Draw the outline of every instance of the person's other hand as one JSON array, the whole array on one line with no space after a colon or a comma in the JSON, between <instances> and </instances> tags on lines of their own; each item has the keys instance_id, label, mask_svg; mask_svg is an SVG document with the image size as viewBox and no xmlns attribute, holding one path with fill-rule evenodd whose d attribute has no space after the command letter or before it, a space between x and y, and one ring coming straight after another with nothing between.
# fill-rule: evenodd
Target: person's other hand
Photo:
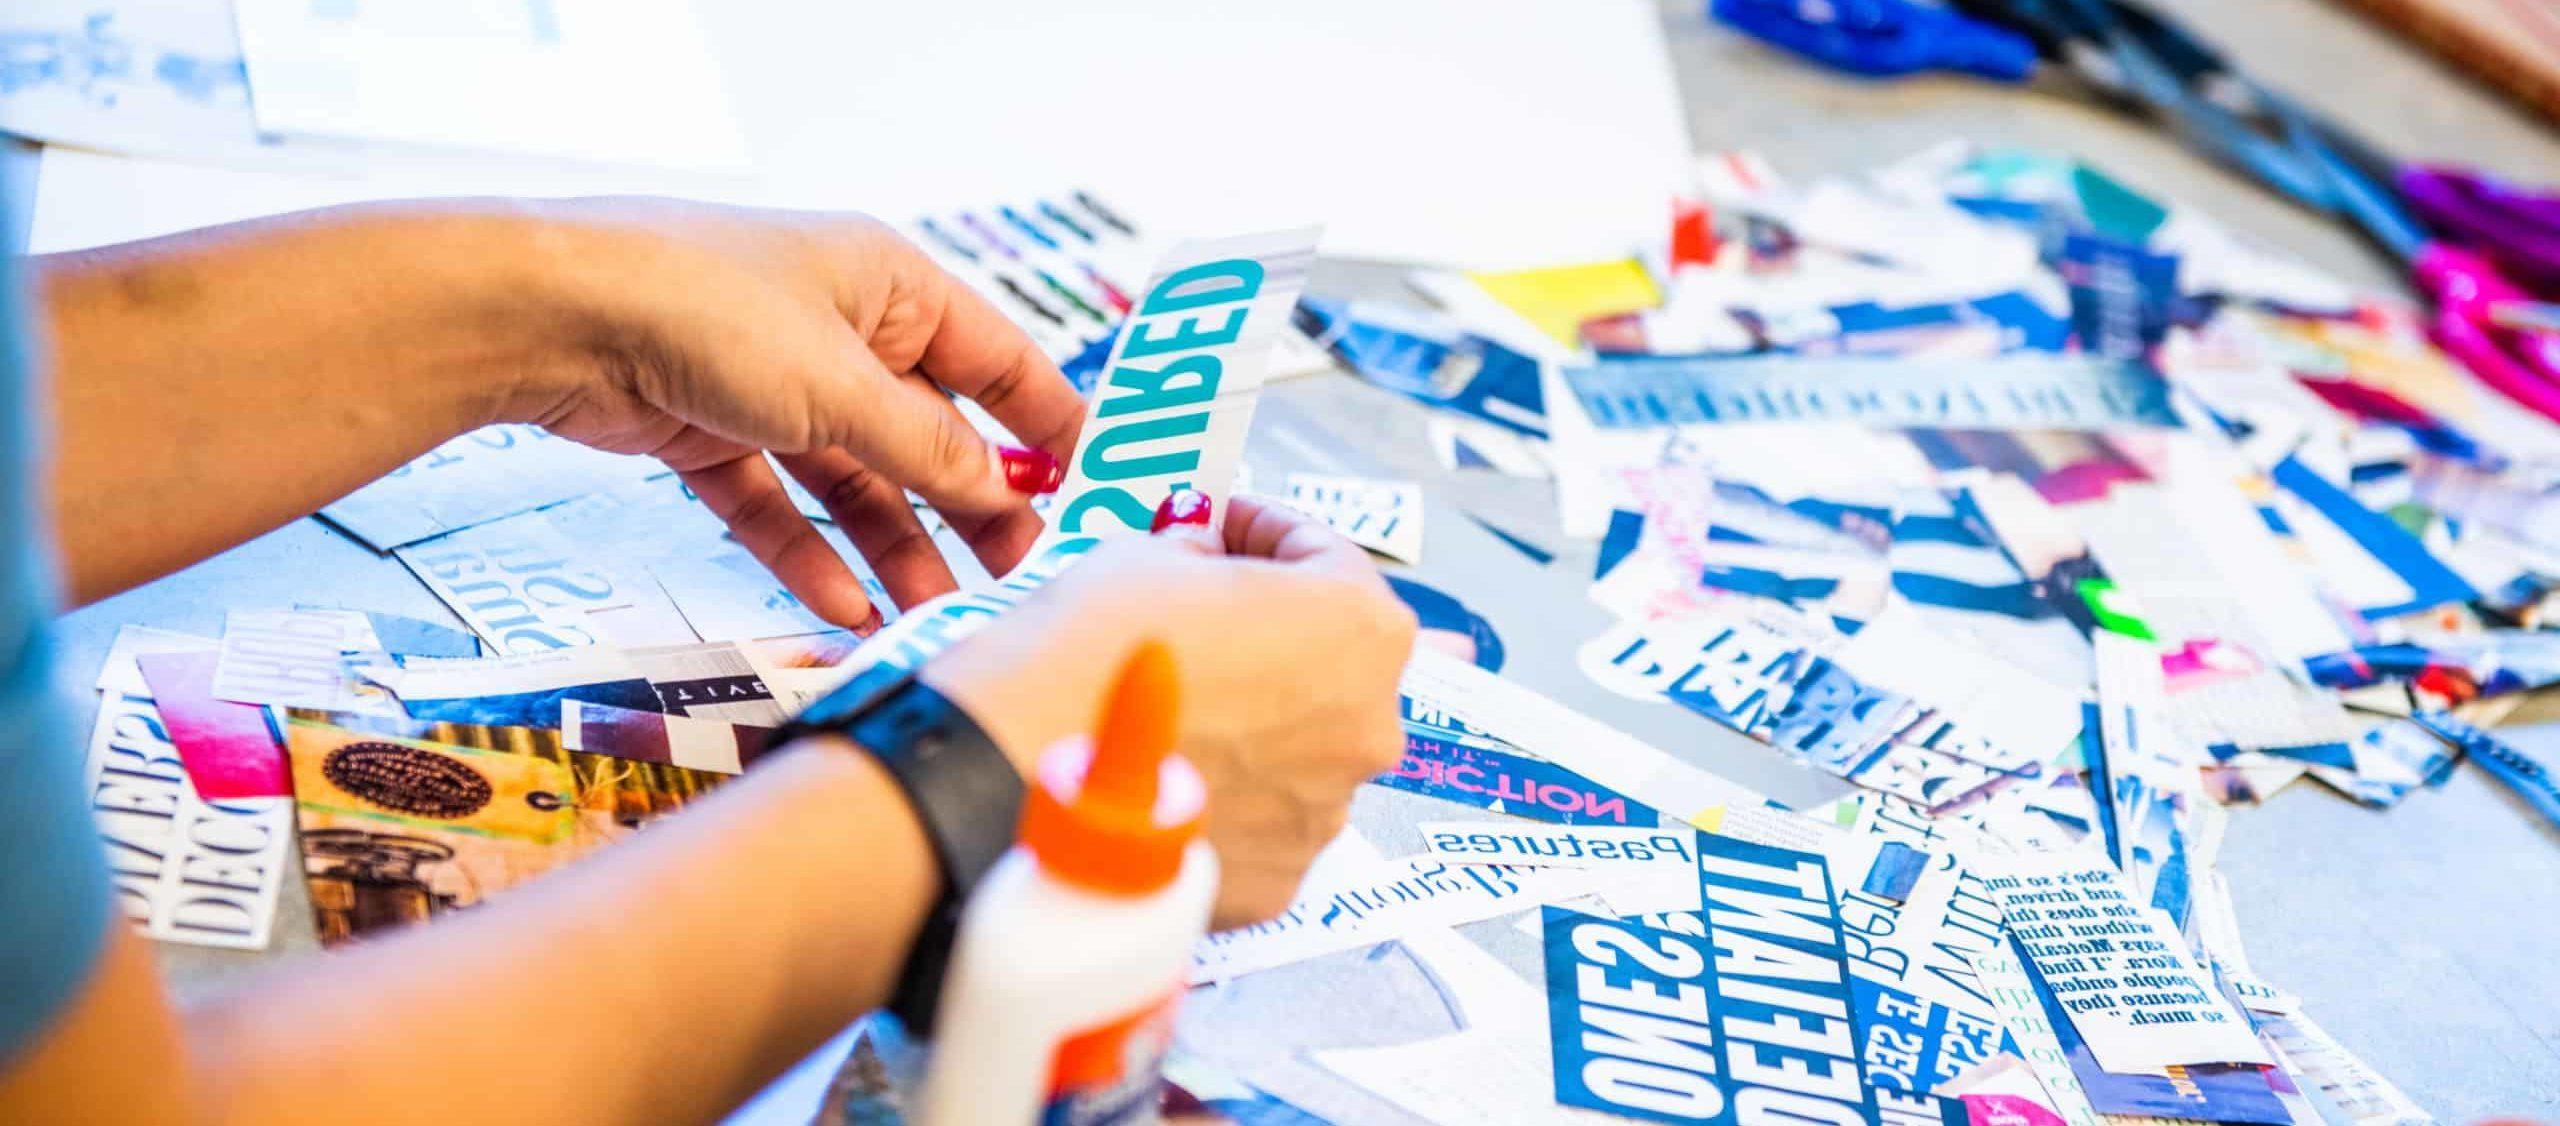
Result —
<instances>
[{"instance_id":1,"label":"person's other hand","mask_svg":"<svg viewBox=\"0 0 2560 1126\"><path fill-rule=\"evenodd\" d=\"M540 316L560 327L562 361L525 375L503 412L594 447L663 459L776 577L822 619L868 632L880 620L846 563L791 502L766 452L821 501L902 607L955 588L953 575L909 503L910 489L934 506L993 574L1011 569L1042 529L1028 496L1055 489L1084 418L1083 400L1024 333L889 227L861 215L758 211L648 198L531 203L531 276L523 287ZM1026 446L993 449L962 417L945 393L973 399Z\"/></svg>"},{"instance_id":2,"label":"person's other hand","mask_svg":"<svg viewBox=\"0 0 2560 1126\"><path fill-rule=\"evenodd\" d=\"M922 677L966 708L1024 767L1065 736L1092 731L1106 686L1138 643L1151 638L1169 647L1180 675L1180 749L1200 770L1210 787L1207 833L1221 860L1222 879L1213 925L1222 929L1271 918L1288 906L1309 863L1341 831L1355 787L1397 763L1403 743L1396 687L1415 640L1415 617L1384 584L1365 552L1311 519L1280 506L1237 498L1219 535L1196 525L1105 545L1007 616L927 663Z\"/></svg>"}]
</instances>

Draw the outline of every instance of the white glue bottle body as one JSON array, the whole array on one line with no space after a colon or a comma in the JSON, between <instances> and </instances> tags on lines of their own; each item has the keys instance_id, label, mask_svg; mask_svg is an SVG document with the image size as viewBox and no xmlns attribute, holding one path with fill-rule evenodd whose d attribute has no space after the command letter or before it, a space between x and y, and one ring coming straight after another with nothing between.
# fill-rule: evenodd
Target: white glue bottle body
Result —
<instances>
[{"instance_id":1,"label":"white glue bottle body","mask_svg":"<svg viewBox=\"0 0 2560 1126\"><path fill-rule=\"evenodd\" d=\"M1019 843L990 871L964 909L939 1004L919 1112L910 1117L918 1126L1097 1126L1158 1121L1162 1067L1194 947L1206 929L1218 882L1216 859L1200 833L1206 790L1195 768L1171 752L1175 728L1174 673L1166 651L1149 643L1130 660L1106 705L1097 738L1066 740L1043 755L1029 789Z\"/></svg>"}]
</instances>

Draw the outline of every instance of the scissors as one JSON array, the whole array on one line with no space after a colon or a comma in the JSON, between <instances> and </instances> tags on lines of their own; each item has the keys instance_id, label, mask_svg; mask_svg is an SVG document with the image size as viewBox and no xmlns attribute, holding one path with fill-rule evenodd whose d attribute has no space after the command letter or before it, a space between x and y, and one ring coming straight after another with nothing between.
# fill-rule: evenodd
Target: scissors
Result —
<instances>
[{"instance_id":1,"label":"scissors","mask_svg":"<svg viewBox=\"0 0 2560 1126\"><path fill-rule=\"evenodd\" d=\"M2560 774L2484 730L2443 711L2420 710L2409 717L2448 744L2464 752L2477 765L2510 788L2553 825L2560 826Z\"/></svg>"},{"instance_id":2,"label":"scissors","mask_svg":"<svg viewBox=\"0 0 2560 1126\"><path fill-rule=\"evenodd\" d=\"M2097 92L2102 100L2166 125L2208 155L2314 210L2351 224L2370 242L2402 264L2434 309L2427 326L2434 342L2494 390L2554 421L2560 421L2560 336L2528 294L2482 254L2432 237L2400 192L2401 169L2360 138L2252 79L2194 33L2131 0L1952 0L1956 8L1973 18L2011 28L2036 42L2040 55ZM2457 232L2484 238L2487 230Z\"/></svg>"}]
</instances>

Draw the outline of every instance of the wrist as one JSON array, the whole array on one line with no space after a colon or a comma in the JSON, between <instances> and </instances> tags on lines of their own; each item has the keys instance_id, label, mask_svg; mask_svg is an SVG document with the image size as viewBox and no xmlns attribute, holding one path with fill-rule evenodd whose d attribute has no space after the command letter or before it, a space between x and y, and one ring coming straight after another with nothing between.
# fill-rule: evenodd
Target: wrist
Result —
<instances>
[{"instance_id":1,"label":"wrist","mask_svg":"<svg viewBox=\"0 0 2560 1126\"><path fill-rule=\"evenodd\" d=\"M838 735L817 733L779 749L742 780L787 794L793 810L807 812L808 824L795 823L786 835L794 842L791 854L810 865L803 875L816 884L853 894L814 894L805 886L792 892L824 916L799 964L842 966L857 976L848 994L864 1012L886 1002L942 885L925 826L895 780L870 753Z\"/></svg>"},{"instance_id":2,"label":"wrist","mask_svg":"<svg viewBox=\"0 0 2560 1126\"><path fill-rule=\"evenodd\" d=\"M919 1035L929 1035L962 910L975 889L1015 843L1015 828L1022 815L1027 787L1019 769L965 707L919 679L902 678L883 689L853 682L816 701L775 736L786 741L840 736L854 744L854 754L881 768L895 783L928 844L940 878L933 906L910 944L888 1008Z\"/></svg>"},{"instance_id":3,"label":"wrist","mask_svg":"<svg viewBox=\"0 0 2560 1126\"><path fill-rule=\"evenodd\" d=\"M475 399L479 424L547 422L594 387L611 333L598 278L615 272L606 240L586 226L557 217L533 201L495 200L423 218L424 235L447 247L459 247L436 304L444 323L480 345L454 383Z\"/></svg>"},{"instance_id":4,"label":"wrist","mask_svg":"<svg viewBox=\"0 0 2560 1126\"><path fill-rule=\"evenodd\" d=\"M1110 618L1083 614L1064 621L1029 617L1018 610L1015 615L967 638L925 664L917 677L965 709L1000 746L1026 779L1030 777L1041 754L1062 740L1092 731L1110 672L1120 666L1135 644L1134 631L1112 625Z\"/></svg>"}]
</instances>

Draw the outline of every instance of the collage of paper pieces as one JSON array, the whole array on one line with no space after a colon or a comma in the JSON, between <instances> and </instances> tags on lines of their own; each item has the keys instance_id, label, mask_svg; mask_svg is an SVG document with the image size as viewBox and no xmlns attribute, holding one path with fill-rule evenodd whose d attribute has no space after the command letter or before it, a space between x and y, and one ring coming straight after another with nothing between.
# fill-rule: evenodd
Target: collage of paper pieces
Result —
<instances>
[{"instance_id":1,"label":"collage of paper pieces","mask_svg":"<svg viewBox=\"0 0 2560 1126\"><path fill-rule=\"evenodd\" d=\"M1680 218L1663 256L1519 273L1426 276L1442 312L1300 298L1276 378L1321 354L1430 409L1435 450L1453 467L1555 481L1565 531L1599 541L1589 597L1618 621L1577 655L1586 676L1616 694L1666 701L1843 782L1837 801L1795 810L1502 679L1499 636L1428 583L1418 483L1290 473L1273 494L1409 570L1399 584L1435 634L1406 674L1407 760L1375 784L1449 802L1417 854L1387 857L1355 833L1328 850L1287 915L1204 943L1192 976L1205 986L1393 944L1402 955L1335 987L1440 995L1458 1023L1393 1046L1249 1045L1212 1002L1187 1026L1177 1078L1315 1120L1381 1102L1429 1123L1572 1120L2075 1123L2128 1115L2238 1123L2427 1119L2248 958L2214 859L2228 818L2302 778L2378 808L2442 781L2464 756L2494 771L2524 760L2485 729L2504 701L2560 678L2560 646L2538 628L2560 568L2548 469L2506 451L2556 449L2550 425L2487 396L2427 345L2403 308L2358 295L2068 157L1947 147L1861 180L1790 184L1746 155L1708 162L1736 174ZM827 629L774 583L655 463L596 453L525 427L475 432L327 509L324 520L410 569L468 629L329 606L234 608L220 638L128 628L106 670L90 762L104 794L157 785L184 810L175 827L98 809L138 923L164 941L263 947L286 873L300 869L324 943L457 911L628 833L747 767L794 708L857 674L910 667L1074 561L1089 539L1064 537L1003 582L911 610L870 640ZM1150 282L1130 266L1135 225L1087 200L1084 229L1053 219L1050 237L1094 241L1095 299L1051 350L1105 393L1115 318ZM1037 249L971 212L916 225L967 277L1001 287L986 259ZM435 815L438 777L561 795L549 811L466 825ZM1543 988L1475 949L1451 927L1512 917L1543 949ZM1312 246L1266 237L1248 252L1301 262ZM213 889L187 875L219 855L238 879ZM1492 1076L1431 1063L1499 1059Z\"/></svg>"},{"instance_id":2,"label":"collage of paper pieces","mask_svg":"<svg viewBox=\"0 0 2560 1126\"><path fill-rule=\"evenodd\" d=\"M1177 1102L1246 1123L1820 1123L2093 1126L2151 1121L2379 1126L2435 1120L2286 991L2287 966L2252 962L2218 858L2229 823L2289 786L2387 810L2470 763L2560 824L2560 782L2495 726L2560 674L2560 425L2499 395L2437 349L2419 308L2336 279L2081 155L1946 143L1855 175L1798 180L1746 150L1708 154L1656 237L1617 258L1515 271L1418 270L1407 279L1427 303L1302 294L1319 245L1311 230L1165 247L1144 214L1075 188L916 217L901 229L1020 323L1100 409L1132 311L1172 269L1210 254L1262 261L1270 280L1229 360L1195 487L1299 507L1376 554L1426 633L1403 678L1405 758L1362 799L1430 803L1410 849L1348 831L1323 853L1285 914L1201 942L1169 1075ZM219 637L127 625L103 668L88 763L95 816L132 922L161 942L244 949L340 943L462 912L634 832L755 765L775 727L840 684L909 670L1074 565L1105 529L1059 526L1019 569L898 614L870 638L833 629L784 591L664 467L508 425L470 433L328 507L318 519L415 576L459 625L334 603L230 606ZM1245 470L1255 402L1271 381L1344 371L1419 415L1441 469L1555 499L1546 528L1501 527L1406 478ZM1425 520L1479 523L1512 567L1570 578L1612 622L1571 655L1586 688L1675 710L1694 738L1657 746L1507 676L1503 627L1436 585ZM907 1045L868 1022L822 1053L824 1123L882 1122ZM1827 799L1787 806L1731 778L1741 753L1794 764ZM186 103L247 131L237 89ZM279 934L279 903L308 894L311 934ZM687 163L722 165L737 138L718 131ZM541 797L456 809L460 789ZM1095 483L1075 477L1043 510L1057 518ZM805 494L799 501L849 560L860 556Z\"/></svg>"}]
</instances>

